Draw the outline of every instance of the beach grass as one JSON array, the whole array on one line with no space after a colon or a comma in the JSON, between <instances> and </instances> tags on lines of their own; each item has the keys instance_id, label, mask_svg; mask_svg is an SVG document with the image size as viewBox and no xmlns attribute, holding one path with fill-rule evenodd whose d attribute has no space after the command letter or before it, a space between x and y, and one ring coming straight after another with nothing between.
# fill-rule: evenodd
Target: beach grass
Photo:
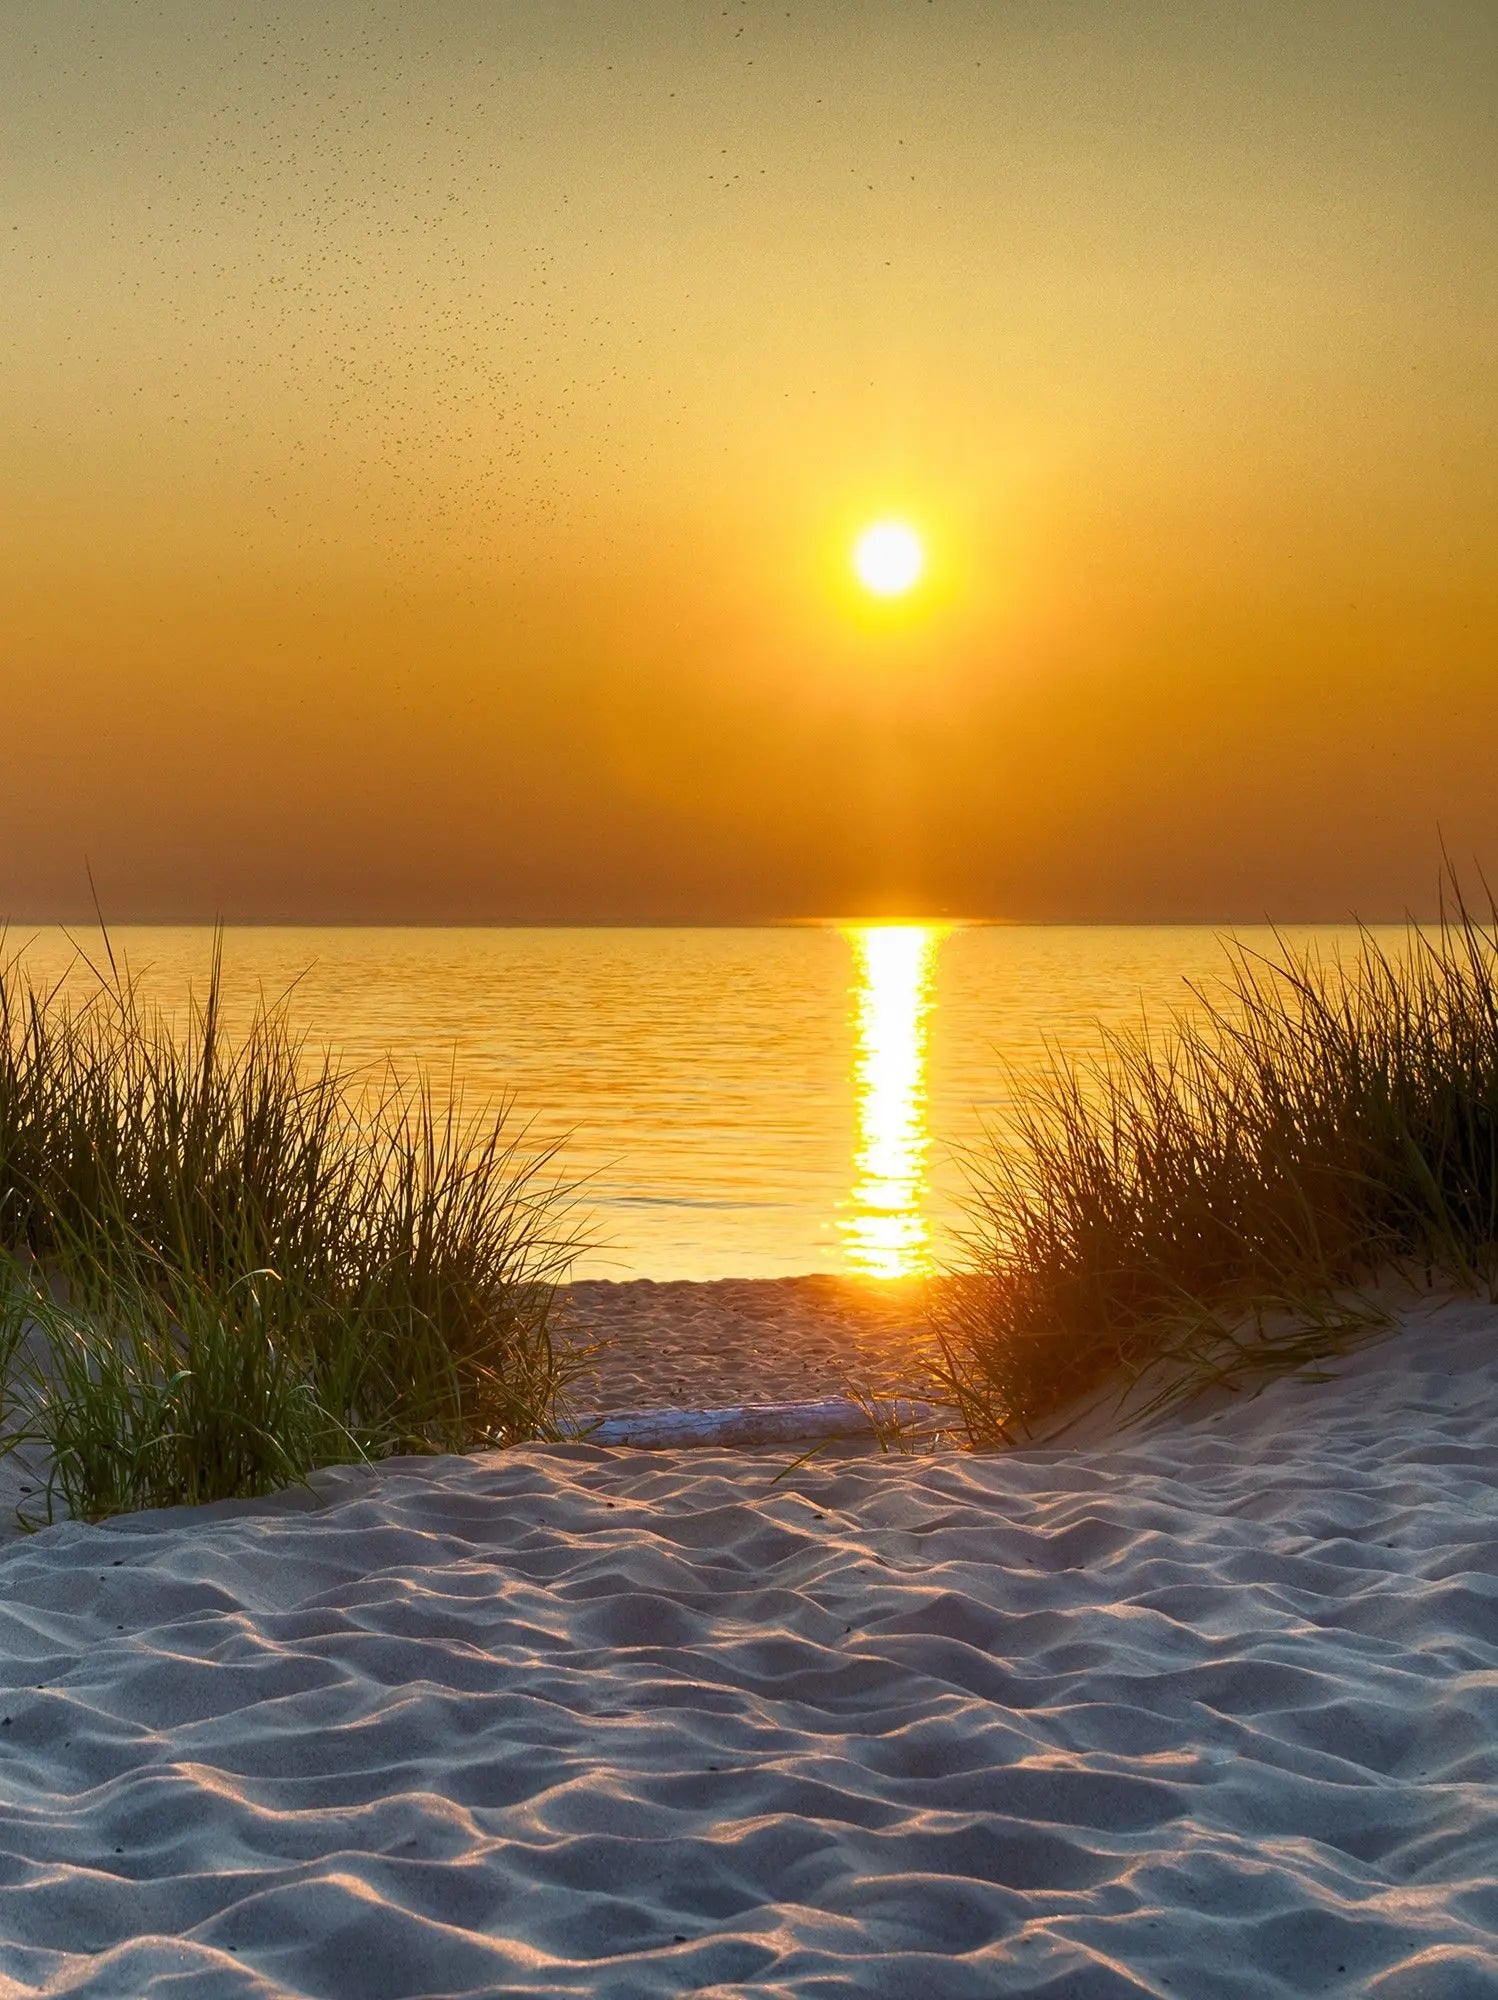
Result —
<instances>
[{"instance_id":1,"label":"beach grass","mask_svg":"<svg viewBox=\"0 0 1498 2000\"><path fill-rule=\"evenodd\" d=\"M474 1115L425 1077L363 1076L315 1054L291 1032L285 1003L260 1003L237 1039L226 1034L221 943L216 941L205 987L176 1023L146 1005L135 981L108 957L79 994L32 984L20 959L0 967L0 1254L6 1262L0 1345L6 1410L0 1449L40 1444L52 1464L48 1494L81 1515L262 1493L332 1462L552 1436L566 1371L547 1326L556 1284L578 1246L570 1194L547 1151L529 1147L507 1104Z\"/></svg>"},{"instance_id":2,"label":"beach grass","mask_svg":"<svg viewBox=\"0 0 1498 2000\"><path fill-rule=\"evenodd\" d=\"M939 1291L938 1323L948 1384L974 1444L1020 1441L1103 1385L1157 1381L1161 1393L1141 1409L1312 1361L1382 1315L1375 1288L1389 1279L1492 1289L1498 1266L1498 908L1476 911L1450 876L1437 923L1409 926L1402 947L1387 949L1365 931L1346 958L1328 960L1278 937L1267 954L1227 940L1224 978L1163 1025L1107 1036L1093 1061L1059 1057L1023 1092L1016 1130L997 1135L970 1162L972 1195L965 1271Z\"/></svg>"}]
</instances>

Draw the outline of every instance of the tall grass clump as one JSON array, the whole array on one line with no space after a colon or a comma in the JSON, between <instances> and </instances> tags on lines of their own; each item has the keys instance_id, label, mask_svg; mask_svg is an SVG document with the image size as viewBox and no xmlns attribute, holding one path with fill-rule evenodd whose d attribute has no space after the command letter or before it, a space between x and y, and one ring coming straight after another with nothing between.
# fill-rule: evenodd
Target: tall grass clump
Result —
<instances>
[{"instance_id":1,"label":"tall grass clump","mask_svg":"<svg viewBox=\"0 0 1498 2000\"><path fill-rule=\"evenodd\" d=\"M1224 980L1158 1033L1112 1034L1095 1062L1057 1060L1023 1104L1014 1139L992 1139L973 1169L972 1275L948 1288L942 1332L952 1390L976 1443L1011 1441L1111 1377L1127 1382L1155 1362L1174 1362L1178 1390L1309 1360L1350 1324L1377 1316L1365 1288L1390 1274L1492 1289L1498 1270L1498 907L1474 915L1453 876L1437 925L1409 925L1402 949L1386 950L1365 930L1350 958L1328 962L1279 938L1267 956L1230 944Z\"/></svg>"},{"instance_id":2,"label":"tall grass clump","mask_svg":"<svg viewBox=\"0 0 1498 2000\"><path fill-rule=\"evenodd\" d=\"M293 1036L284 1005L260 1005L237 1040L225 1035L221 950L216 942L206 990L177 1025L145 1005L134 981L109 962L80 999L35 986L17 959L0 968L0 1250L6 1282L0 1340L8 1428L0 1449L38 1443L49 1454L53 1494L80 1515L265 1492L327 1462L551 1436L565 1370L548 1334L548 1306L576 1245L567 1191L511 1128L507 1110L471 1117L423 1078L371 1086Z\"/></svg>"}]
</instances>

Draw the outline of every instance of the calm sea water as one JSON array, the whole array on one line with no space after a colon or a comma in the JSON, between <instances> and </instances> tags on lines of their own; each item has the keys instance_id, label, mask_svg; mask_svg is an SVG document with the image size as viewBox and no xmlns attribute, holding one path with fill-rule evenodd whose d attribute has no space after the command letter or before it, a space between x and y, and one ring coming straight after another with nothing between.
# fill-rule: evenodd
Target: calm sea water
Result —
<instances>
[{"instance_id":1,"label":"calm sea water","mask_svg":"<svg viewBox=\"0 0 1498 2000\"><path fill-rule=\"evenodd\" d=\"M535 1141L562 1140L565 1171L589 1177L585 1201L599 1242L579 1263L578 1275L698 1278L836 1271L898 1276L949 1254L966 1184L961 1154L1013 1110L1013 1071L1034 1070L1049 1043L1074 1052L1096 1047L1101 1027L1160 1018L1223 969L1223 943L1210 928L803 926L751 929L238 929L225 938L231 1021L289 987L295 1024L358 1064L425 1065L455 1077L469 1105L508 1094ZM171 1008L206 977L211 937L202 929L122 928L112 938L148 993ZM10 934L37 975L61 976L73 953L61 931ZM1352 949L1353 932L1331 928L1290 934L1329 953ZM1268 933L1238 932L1244 943L1268 944Z\"/></svg>"}]
</instances>

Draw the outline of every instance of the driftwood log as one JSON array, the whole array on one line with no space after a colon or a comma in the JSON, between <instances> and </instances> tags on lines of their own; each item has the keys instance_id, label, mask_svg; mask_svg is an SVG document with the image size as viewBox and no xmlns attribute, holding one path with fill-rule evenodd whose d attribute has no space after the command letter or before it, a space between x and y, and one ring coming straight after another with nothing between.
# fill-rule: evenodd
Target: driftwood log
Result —
<instances>
[{"instance_id":1,"label":"driftwood log","mask_svg":"<svg viewBox=\"0 0 1498 2000\"><path fill-rule=\"evenodd\" d=\"M601 1445L651 1449L791 1443L858 1437L938 1425L951 1415L936 1404L906 1399L875 1400L869 1407L845 1397L806 1402L747 1404L711 1409L663 1408L577 1419L574 1432L579 1440Z\"/></svg>"}]
</instances>

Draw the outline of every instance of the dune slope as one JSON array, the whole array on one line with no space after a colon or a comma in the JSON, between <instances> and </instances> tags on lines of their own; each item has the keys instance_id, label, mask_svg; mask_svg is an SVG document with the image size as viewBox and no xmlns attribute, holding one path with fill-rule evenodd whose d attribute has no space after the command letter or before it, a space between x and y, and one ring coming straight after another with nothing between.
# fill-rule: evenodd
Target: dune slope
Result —
<instances>
[{"instance_id":1,"label":"dune slope","mask_svg":"<svg viewBox=\"0 0 1498 2000\"><path fill-rule=\"evenodd\" d=\"M1381 2000L1483 2000L1498 1981L1498 1315L1462 1305L1427 1314L1340 1365L1336 1383L1282 1382L1230 1410L1177 1419L1108 1448L924 1460L824 1454L777 1481L787 1451L629 1453L578 1445L331 1474L284 1502L58 1526L0 1555L0 1994L410 1996L734 1996L1240 2000L1369 1993Z\"/></svg>"}]
</instances>

